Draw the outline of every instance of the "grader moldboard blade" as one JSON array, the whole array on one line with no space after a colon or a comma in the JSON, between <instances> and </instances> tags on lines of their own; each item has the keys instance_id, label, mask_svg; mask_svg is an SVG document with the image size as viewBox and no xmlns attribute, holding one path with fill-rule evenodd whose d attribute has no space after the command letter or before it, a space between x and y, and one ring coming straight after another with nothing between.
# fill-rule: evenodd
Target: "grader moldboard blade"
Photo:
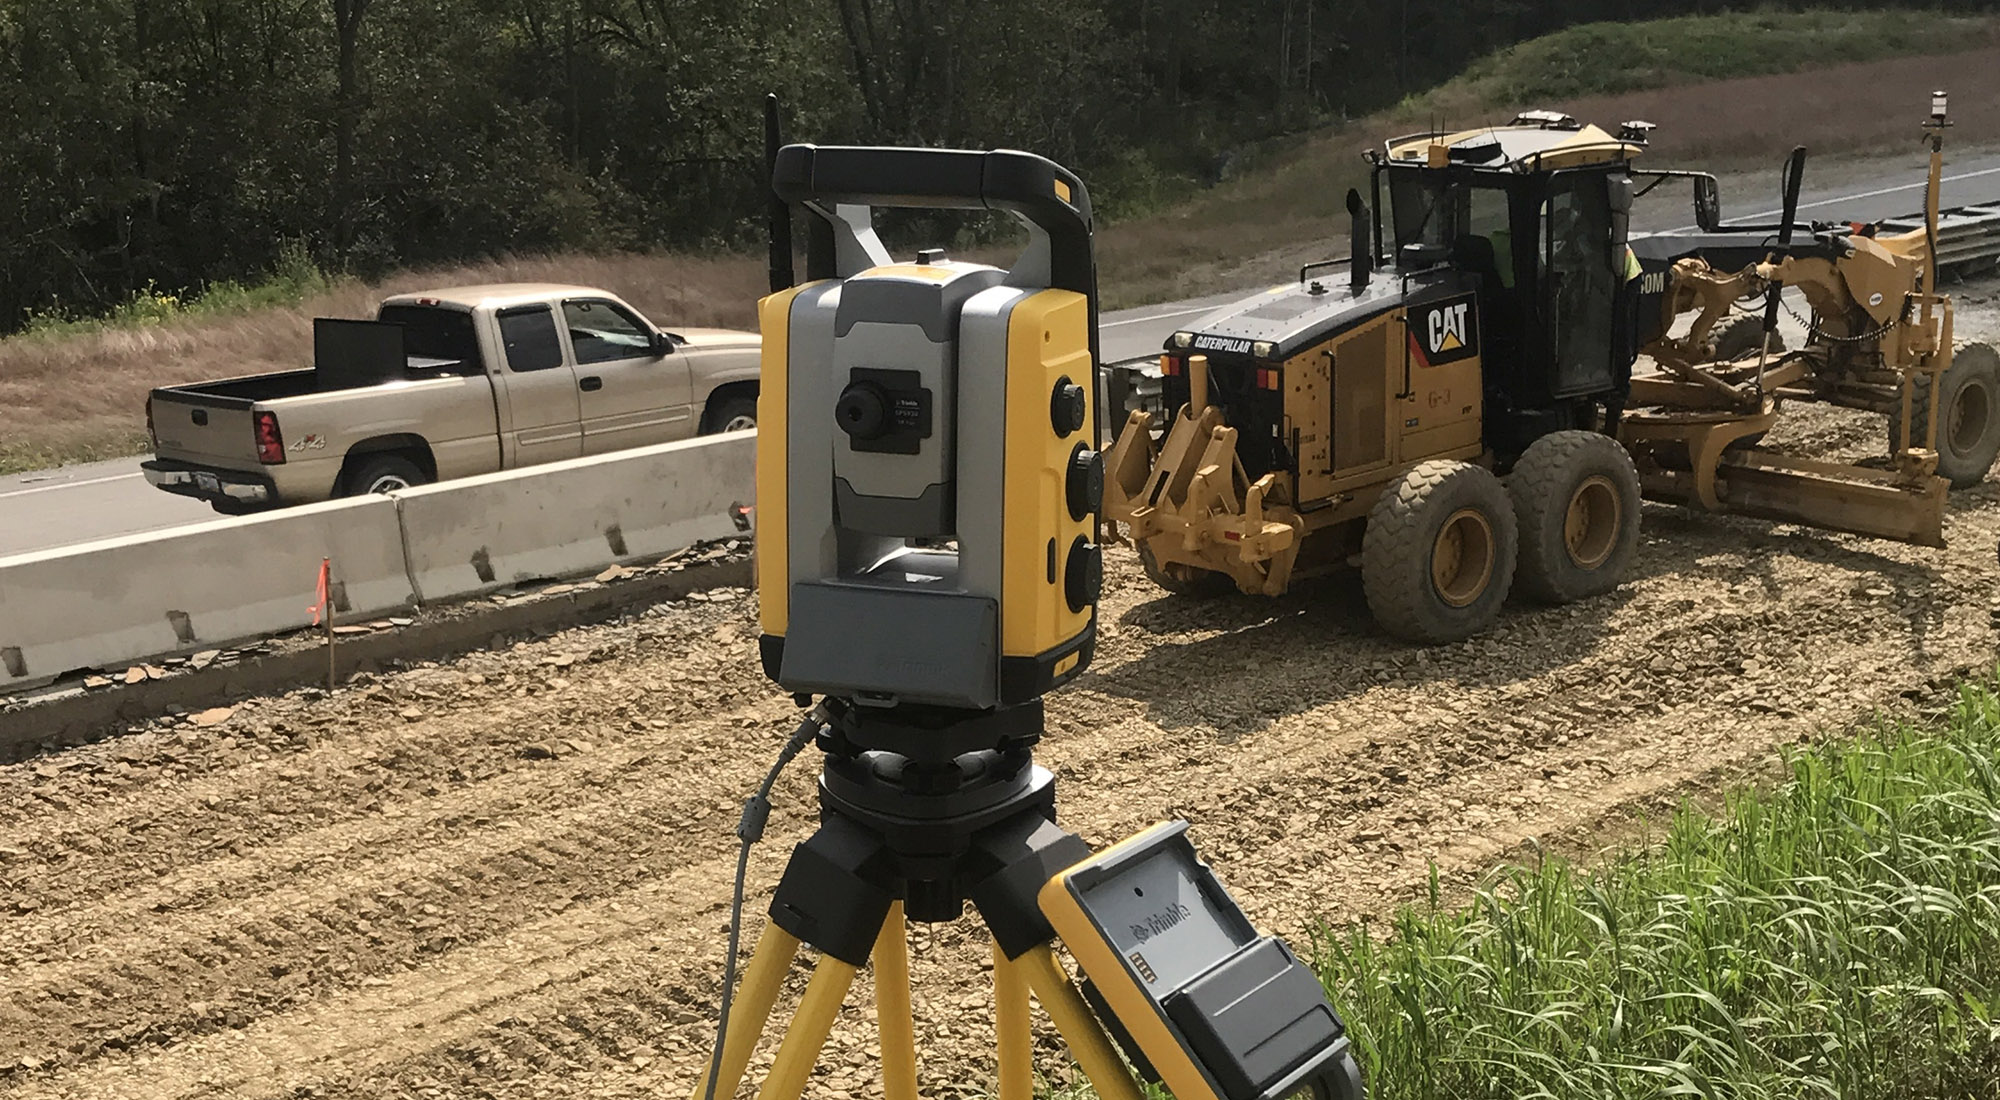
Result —
<instances>
[{"instance_id":1,"label":"grader moldboard blade","mask_svg":"<svg viewBox=\"0 0 2000 1100\"><path fill-rule=\"evenodd\" d=\"M1801 459L1753 449L1726 454L1718 475L1724 507L1730 512L1933 547L1943 547L1942 524L1948 481L1933 474L1913 474Z\"/></svg>"},{"instance_id":2,"label":"grader moldboard blade","mask_svg":"<svg viewBox=\"0 0 2000 1100\"><path fill-rule=\"evenodd\" d=\"M1735 444L1759 436L1775 424L1779 415L1771 400L1764 399L1761 413L1654 409L1635 413L1621 428L1621 438L1641 462L1641 484L1646 498L1723 513L1737 514L1934 547L1943 547L1942 520L1949 482L1934 474L1935 452L1911 449L1895 457L1897 468L1880 469L1798 458ZM1674 469L1663 469L1659 457L1673 444L1681 459Z\"/></svg>"}]
</instances>

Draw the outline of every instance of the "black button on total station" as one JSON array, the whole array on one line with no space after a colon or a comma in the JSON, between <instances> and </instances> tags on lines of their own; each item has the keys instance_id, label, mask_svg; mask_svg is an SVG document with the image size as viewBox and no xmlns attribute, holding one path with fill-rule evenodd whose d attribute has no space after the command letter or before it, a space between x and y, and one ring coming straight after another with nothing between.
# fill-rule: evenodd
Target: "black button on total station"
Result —
<instances>
[{"instance_id":1,"label":"black button on total station","mask_svg":"<svg viewBox=\"0 0 2000 1100\"><path fill-rule=\"evenodd\" d=\"M1083 428L1087 415L1086 391L1064 375L1058 382L1054 389L1051 401L1051 417L1054 429L1059 437L1066 437Z\"/></svg>"},{"instance_id":2,"label":"black button on total station","mask_svg":"<svg viewBox=\"0 0 2000 1100\"><path fill-rule=\"evenodd\" d=\"M1073 542L1068 553L1064 571L1065 599L1072 612L1080 612L1097 602L1101 594L1103 577L1101 554L1098 547L1080 535Z\"/></svg>"},{"instance_id":3,"label":"black button on total station","mask_svg":"<svg viewBox=\"0 0 2000 1100\"><path fill-rule=\"evenodd\" d=\"M852 438L858 440L874 440L882 437L891 427L891 403L881 387L873 382L853 382L845 388L836 403L835 414L838 426Z\"/></svg>"},{"instance_id":4,"label":"black button on total station","mask_svg":"<svg viewBox=\"0 0 2000 1100\"><path fill-rule=\"evenodd\" d=\"M1080 521L1097 509L1103 497L1105 477L1103 455L1080 443L1072 451L1066 473L1066 493L1068 510L1072 520Z\"/></svg>"}]
</instances>

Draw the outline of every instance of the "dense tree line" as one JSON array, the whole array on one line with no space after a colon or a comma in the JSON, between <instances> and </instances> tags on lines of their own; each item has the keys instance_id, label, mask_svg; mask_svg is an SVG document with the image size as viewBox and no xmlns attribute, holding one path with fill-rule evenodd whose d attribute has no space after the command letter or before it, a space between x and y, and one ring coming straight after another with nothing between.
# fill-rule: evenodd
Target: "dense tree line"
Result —
<instances>
[{"instance_id":1,"label":"dense tree line","mask_svg":"<svg viewBox=\"0 0 2000 1100\"><path fill-rule=\"evenodd\" d=\"M1729 7L1714 0L320 0L0 0L0 332L36 309L97 310L149 285L174 289L254 275L301 246L327 267L360 271L509 250L737 244L755 231L761 94L776 90L788 105L794 134L816 139L1022 146L1070 162L1101 182L1209 172L1226 149L1261 136L1380 107L1445 77L1498 46L1580 21L1653 17Z\"/></svg>"}]
</instances>

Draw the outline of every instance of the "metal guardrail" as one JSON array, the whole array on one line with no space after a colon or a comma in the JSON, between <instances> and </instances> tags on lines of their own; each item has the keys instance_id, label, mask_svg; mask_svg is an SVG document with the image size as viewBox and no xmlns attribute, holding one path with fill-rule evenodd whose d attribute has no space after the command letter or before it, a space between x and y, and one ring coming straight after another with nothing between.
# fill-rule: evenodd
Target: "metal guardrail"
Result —
<instances>
[{"instance_id":1,"label":"metal guardrail","mask_svg":"<svg viewBox=\"0 0 2000 1100\"><path fill-rule=\"evenodd\" d=\"M2000 204L1976 204L1946 209L1940 212L1938 236L1938 272L1960 274L2000 265ZM1923 230L1924 216L1919 213L1884 219L1878 223L1882 234L1897 234Z\"/></svg>"}]
</instances>

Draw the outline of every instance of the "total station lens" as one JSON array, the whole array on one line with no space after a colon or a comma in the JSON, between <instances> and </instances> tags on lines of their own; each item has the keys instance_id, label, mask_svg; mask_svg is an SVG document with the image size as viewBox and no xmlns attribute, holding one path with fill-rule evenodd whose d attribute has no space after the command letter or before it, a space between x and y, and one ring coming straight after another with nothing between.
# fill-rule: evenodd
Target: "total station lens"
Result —
<instances>
[{"instance_id":1,"label":"total station lens","mask_svg":"<svg viewBox=\"0 0 2000 1100\"><path fill-rule=\"evenodd\" d=\"M867 382L855 382L846 387L836 403L835 414L838 426L854 440L872 440L884 436L890 425L890 411L887 397L878 385Z\"/></svg>"}]
</instances>

